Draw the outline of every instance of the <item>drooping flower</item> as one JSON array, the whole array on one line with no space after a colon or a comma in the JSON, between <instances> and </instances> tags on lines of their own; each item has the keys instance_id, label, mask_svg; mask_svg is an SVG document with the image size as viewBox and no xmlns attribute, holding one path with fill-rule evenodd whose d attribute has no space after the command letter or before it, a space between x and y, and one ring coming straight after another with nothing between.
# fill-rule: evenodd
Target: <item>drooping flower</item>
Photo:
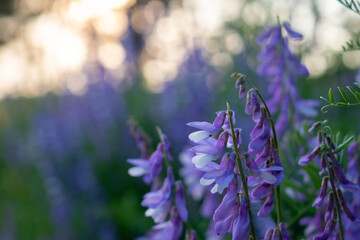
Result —
<instances>
[{"instance_id":1,"label":"drooping flower","mask_svg":"<svg viewBox=\"0 0 360 240\"><path fill-rule=\"evenodd\" d=\"M233 153L231 154L224 154L220 165L218 165L215 163L209 164L208 169L207 167L206 172L200 180L200 183L206 186L215 183L215 184L211 190L212 193L218 192L221 194L223 191L233 179L235 174L234 173L236 155Z\"/></svg>"},{"instance_id":2,"label":"drooping flower","mask_svg":"<svg viewBox=\"0 0 360 240\"><path fill-rule=\"evenodd\" d=\"M163 222L166 218L171 207L171 195L174 185L174 179L173 175L172 170L171 168L168 168L167 177L164 181L163 185L162 185L161 189L150 192L144 195L144 199L141 203L142 206L147 207L148 207L148 209L145 213L146 216L151 216L154 220L155 223L158 223Z\"/></svg>"},{"instance_id":3,"label":"drooping flower","mask_svg":"<svg viewBox=\"0 0 360 240\"><path fill-rule=\"evenodd\" d=\"M154 151L148 160L144 159L129 159L126 161L136 166L131 168L128 171L129 175L137 177L138 176L144 176L143 178L144 182L148 184L152 182L155 177L158 176L161 171L162 162L163 158L163 144L159 143L156 150Z\"/></svg>"},{"instance_id":4,"label":"drooping flower","mask_svg":"<svg viewBox=\"0 0 360 240\"><path fill-rule=\"evenodd\" d=\"M190 150L195 152L196 154L197 155L192 158L192 161L195 165L197 168L201 168L205 167L208 163L219 158L224 152L229 137L229 133L227 131L223 131L225 132L222 132L217 140L216 139L211 137L204 140L200 142L195 146L190 149Z\"/></svg>"},{"instance_id":5,"label":"drooping flower","mask_svg":"<svg viewBox=\"0 0 360 240\"><path fill-rule=\"evenodd\" d=\"M267 103L271 113L280 112L276 125L276 129L279 135L283 134L289 121L289 108L293 108L295 123L299 124L302 120L301 116L310 117L316 116L317 112L314 107L318 106L318 102L313 100L304 100L300 98L295 86L296 79L299 77L305 77L309 75L307 68L299 62L299 61L291 51L288 45L289 39L300 40L302 39L302 35L292 29L289 23L284 23L281 25L277 25L270 28L263 33L258 38L258 42L264 47L258 56L260 63L258 70L259 75L267 77L270 82L268 90L272 97ZM282 26L287 33L288 37L285 37L282 32Z\"/></svg>"}]
</instances>

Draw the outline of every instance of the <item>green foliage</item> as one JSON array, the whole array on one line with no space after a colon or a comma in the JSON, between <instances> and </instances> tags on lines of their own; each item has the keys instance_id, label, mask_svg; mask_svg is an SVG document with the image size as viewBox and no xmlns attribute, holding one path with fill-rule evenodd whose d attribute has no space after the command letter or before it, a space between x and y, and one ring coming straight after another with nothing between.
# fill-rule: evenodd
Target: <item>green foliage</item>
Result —
<instances>
[{"instance_id":1,"label":"green foliage","mask_svg":"<svg viewBox=\"0 0 360 240\"><path fill-rule=\"evenodd\" d=\"M326 113L325 108L332 106L337 107L357 106L360 106L360 90L358 90L350 86L346 86L348 92L352 94L354 98L355 99L351 99L349 95L343 88L339 87L337 87L339 92L341 96L344 101L334 102L334 98L332 89L330 87L328 94L328 99L325 98L321 96L320 98L328 103L328 104L322 107L321 110L324 113ZM353 83L359 88L360 88L360 84L358 83Z\"/></svg>"},{"instance_id":2,"label":"green foliage","mask_svg":"<svg viewBox=\"0 0 360 240\"><path fill-rule=\"evenodd\" d=\"M342 46L342 48L344 52L351 51L360 50L360 32L355 34L351 37L353 38L348 41L347 41L345 46Z\"/></svg>"},{"instance_id":3,"label":"green foliage","mask_svg":"<svg viewBox=\"0 0 360 240\"><path fill-rule=\"evenodd\" d=\"M342 5L355 12L359 14L360 14L360 2L358 1L350 0L352 1L342 0L338 0L338 2L342 4Z\"/></svg>"}]
</instances>

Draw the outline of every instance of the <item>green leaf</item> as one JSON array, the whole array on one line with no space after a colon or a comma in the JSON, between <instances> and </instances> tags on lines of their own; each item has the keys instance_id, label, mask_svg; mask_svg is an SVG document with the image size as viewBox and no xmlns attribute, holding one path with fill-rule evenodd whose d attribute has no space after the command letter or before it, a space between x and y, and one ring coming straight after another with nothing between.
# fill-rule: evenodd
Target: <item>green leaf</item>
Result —
<instances>
[{"instance_id":1,"label":"green leaf","mask_svg":"<svg viewBox=\"0 0 360 240\"><path fill-rule=\"evenodd\" d=\"M346 147L347 147L347 146L354 138L354 136L351 136L349 137L345 140L339 145L335 148L334 153L337 153L341 151Z\"/></svg>"},{"instance_id":2,"label":"green leaf","mask_svg":"<svg viewBox=\"0 0 360 240\"><path fill-rule=\"evenodd\" d=\"M339 131L338 131L335 138L335 143L337 147L340 143L341 139L341 134L340 136L341 132Z\"/></svg>"},{"instance_id":3,"label":"green leaf","mask_svg":"<svg viewBox=\"0 0 360 240\"><path fill-rule=\"evenodd\" d=\"M333 103L333 99L334 101L333 97L333 93L331 88L329 88L329 90L328 94L330 103Z\"/></svg>"},{"instance_id":4,"label":"green leaf","mask_svg":"<svg viewBox=\"0 0 360 240\"><path fill-rule=\"evenodd\" d=\"M355 97L358 101L359 103L360 101L360 97L359 99L357 93L360 93L358 92L353 88L351 86L347 86L347 87Z\"/></svg>"},{"instance_id":5,"label":"green leaf","mask_svg":"<svg viewBox=\"0 0 360 240\"><path fill-rule=\"evenodd\" d=\"M338 106L348 106L348 104L343 102L339 102L334 105Z\"/></svg>"},{"instance_id":6,"label":"green leaf","mask_svg":"<svg viewBox=\"0 0 360 240\"><path fill-rule=\"evenodd\" d=\"M329 103L330 104L332 104L330 101L325 98L321 96L320 95L320 99L321 99Z\"/></svg>"},{"instance_id":7,"label":"green leaf","mask_svg":"<svg viewBox=\"0 0 360 240\"><path fill-rule=\"evenodd\" d=\"M342 96L346 103L349 103L350 101L348 94L340 87L338 87L338 89L340 92Z\"/></svg>"},{"instance_id":8,"label":"green leaf","mask_svg":"<svg viewBox=\"0 0 360 240\"><path fill-rule=\"evenodd\" d=\"M354 84L359 88L360 88L360 83L355 82Z\"/></svg>"}]
</instances>

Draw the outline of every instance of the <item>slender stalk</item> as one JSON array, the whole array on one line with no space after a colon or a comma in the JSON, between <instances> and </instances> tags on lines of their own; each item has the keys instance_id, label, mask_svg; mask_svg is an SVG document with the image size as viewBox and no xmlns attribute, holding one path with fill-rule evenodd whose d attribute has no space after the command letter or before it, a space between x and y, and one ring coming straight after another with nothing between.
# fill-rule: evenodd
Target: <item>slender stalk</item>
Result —
<instances>
[{"instance_id":1,"label":"slender stalk","mask_svg":"<svg viewBox=\"0 0 360 240\"><path fill-rule=\"evenodd\" d=\"M278 150L278 144L276 132L274 123L272 117L272 116L267 105L265 101L260 93L254 85L249 81L247 77L245 77L245 78L248 83L255 91L259 97L262 102L270 120L270 123L273 135L274 145L275 149ZM280 185L279 185L275 187L275 194L277 213L277 223L280 224L282 217L281 205L280 190Z\"/></svg>"},{"instance_id":2,"label":"slender stalk","mask_svg":"<svg viewBox=\"0 0 360 240\"><path fill-rule=\"evenodd\" d=\"M325 158L326 166L327 166L329 174L329 178L331 185L332 190L334 194L335 204L337 209L338 227L340 238L340 240L344 240L343 226L342 222L341 213L341 208L334 180L335 178L333 169L328 160L326 156Z\"/></svg>"},{"instance_id":3,"label":"slender stalk","mask_svg":"<svg viewBox=\"0 0 360 240\"><path fill-rule=\"evenodd\" d=\"M169 160L168 154L165 148L165 142L164 140L162 131L161 131L160 127L157 126L156 129L157 131L162 144L163 144L164 147L163 152L164 157L165 161L167 167L172 169L171 162ZM191 236L191 230L194 229L189 222L189 219L188 221L183 223L186 225L187 229ZM186 194L185 187L184 185L183 188L184 195ZM174 190L174 196L175 194L175 188ZM173 174L174 175L174 179L175 179L175 175Z\"/></svg>"},{"instance_id":4,"label":"slender stalk","mask_svg":"<svg viewBox=\"0 0 360 240\"><path fill-rule=\"evenodd\" d=\"M167 152L165 148L165 142L163 136L163 134L160 128L160 127L157 126L156 129L158 133L158 135L163 145L164 149L163 148L163 153L166 165L168 168L171 167L172 167L170 162L169 159Z\"/></svg>"},{"instance_id":5,"label":"slender stalk","mask_svg":"<svg viewBox=\"0 0 360 240\"><path fill-rule=\"evenodd\" d=\"M229 104L227 102L227 108L230 125L232 133L233 144L236 156L236 161L240 172L240 176L242 181L242 184L247 201L248 205L248 211L250 222L251 229L253 236L253 240L257 240L254 222L251 210L250 200L247 183L244 172L238 148L236 143L237 141L235 133L234 126L232 118L232 112L231 112Z\"/></svg>"}]
</instances>

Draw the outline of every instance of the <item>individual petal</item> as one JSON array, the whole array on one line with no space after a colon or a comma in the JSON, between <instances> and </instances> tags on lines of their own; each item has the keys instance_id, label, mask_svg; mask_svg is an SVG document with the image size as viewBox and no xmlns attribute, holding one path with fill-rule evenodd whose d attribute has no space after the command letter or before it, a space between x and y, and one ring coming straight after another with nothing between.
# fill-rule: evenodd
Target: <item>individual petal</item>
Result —
<instances>
[{"instance_id":1,"label":"individual petal","mask_svg":"<svg viewBox=\"0 0 360 240\"><path fill-rule=\"evenodd\" d=\"M200 154L198 154L192 158L192 163L195 164L196 168L200 169L204 167L213 160L217 159L216 158L216 157L212 155L199 153Z\"/></svg>"},{"instance_id":2,"label":"individual petal","mask_svg":"<svg viewBox=\"0 0 360 240\"><path fill-rule=\"evenodd\" d=\"M224 124L224 123L226 116L226 112L222 111L217 113L217 117L215 119L213 123L213 127L214 125L216 129L220 129Z\"/></svg>"},{"instance_id":3,"label":"individual petal","mask_svg":"<svg viewBox=\"0 0 360 240\"><path fill-rule=\"evenodd\" d=\"M203 130L210 132L211 132L217 129L214 125L208 122L200 121L193 121L195 122L191 122L187 123L188 126L193 127L198 129Z\"/></svg>"},{"instance_id":4,"label":"individual petal","mask_svg":"<svg viewBox=\"0 0 360 240\"><path fill-rule=\"evenodd\" d=\"M270 28L261 34L259 35L257 39L258 43L263 44L265 44L273 32L275 28L278 28L276 27L272 27Z\"/></svg>"},{"instance_id":5,"label":"individual petal","mask_svg":"<svg viewBox=\"0 0 360 240\"><path fill-rule=\"evenodd\" d=\"M214 230L217 235L223 235L229 232L230 230L230 228L233 222L233 215L229 215L228 217L223 220L219 221L218 220L215 224Z\"/></svg>"},{"instance_id":6,"label":"individual petal","mask_svg":"<svg viewBox=\"0 0 360 240\"><path fill-rule=\"evenodd\" d=\"M269 120L267 117L265 120L264 118L262 133L250 142L248 146L249 150L249 154L250 152L253 156L254 155L262 151L268 140L269 135L270 131L269 124Z\"/></svg>"},{"instance_id":7,"label":"individual petal","mask_svg":"<svg viewBox=\"0 0 360 240\"><path fill-rule=\"evenodd\" d=\"M140 167L133 167L128 170L129 175L135 177L142 176L148 172L148 169L147 169Z\"/></svg>"},{"instance_id":8,"label":"individual petal","mask_svg":"<svg viewBox=\"0 0 360 240\"><path fill-rule=\"evenodd\" d=\"M328 202L327 209L326 209L324 218L325 222L328 222L330 219L331 218L334 207L334 194L335 193L331 192L329 194L328 200L329 198Z\"/></svg>"},{"instance_id":9,"label":"individual petal","mask_svg":"<svg viewBox=\"0 0 360 240\"><path fill-rule=\"evenodd\" d=\"M252 93L253 89L250 89L247 93L247 97L246 101L245 112L247 115L251 115L252 111L251 96L252 96L251 91Z\"/></svg>"},{"instance_id":10,"label":"individual petal","mask_svg":"<svg viewBox=\"0 0 360 240\"><path fill-rule=\"evenodd\" d=\"M280 231L282 238L282 240L290 240L289 234L288 234L285 223L281 222L279 226L280 227Z\"/></svg>"},{"instance_id":11,"label":"individual petal","mask_svg":"<svg viewBox=\"0 0 360 240\"><path fill-rule=\"evenodd\" d=\"M345 214L351 221L355 222L360 223L360 218L353 213L349 208L343 195L340 189L338 189L337 192L337 194L339 198L340 204Z\"/></svg>"},{"instance_id":12,"label":"individual petal","mask_svg":"<svg viewBox=\"0 0 360 240\"><path fill-rule=\"evenodd\" d=\"M215 179L213 178L209 179L205 179L203 176L200 180L200 184L206 186L213 184L215 181Z\"/></svg>"},{"instance_id":13,"label":"individual petal","mask_svg":"<svg viewBox=\"0 0 360 240\"><path fill-rule=\"evenodd\" d=\"M235 220L233 225L233 229L232 233L233 235L232 239L235 240L243 240L248 239L249 235L250 223L248 211L247 200L245 197L242 197L241 201L241 205L239 211L239 215Z\"/></svg>"},{"instance_id":14,"label":"individual petal","mask_svg":"<svg viewBox=\"0 0 360 240\"><path fill-rule=\"evenodd\" d=\"M254 198L258 199L262 199L266 197L271 187L271 184L265 183L261 183L258 187L254 188L252 192L251 191L251 196Z\"/></svg>"},{"instance_id":15,"label":"individual petal","mask_svg":"<svg viewBox=\"0 0 360 240\"><path fill-rule=\"evenodd\" d=\"M262 207L259 211L257 215L261 217L265 217L269 216L270 212L273 210L274 204L274 195L272 187L268 193L267 198Z\"/></svg>"},{"instance_id":16,"label":"individual petal","mask_svg":"<svg viewBox=\"0 0 360 240\"><path fill-rule=\"evenodd\" d=\"M321 126L322 122L323 121L318 121L312 124L312 125L308 130L308 132L312 132L315 128L316 129Z\"/></svg>"},{"instance_id":17,"label":"individual petal","mask_svg":"<svg viewBox=\"0 0 360 240\"><path fill-rule=\"evenodd\" d=\"M219 150L214 146L203 142L202 140L201 144L195 146L191 148L189 149L197 153L209 154L214 155L219 153Z\"/></svg>"},{"instance_id":18,"label":"individual petal","mask_svg":"<svg viewBox=\"0 0 360 240\"><path fill-rule=\"evenodd\" d=\"M189 139L194 142L197 143L211 136L211 133L207 131L201 130L202 131L198 131L191 133L188 137Z\"/></svg>"},{"instance_id":19,"label":"individual petal","mask_svg":"<svg viewBox=\"0 0 360 240\"><path fill-rule=\"evenodd\" d=\"M328 181L328 177L323 177L322 182L322 183L319 193L312 206L318 208L320 208L323 204L323 202L325 198L327 191Z\"/></svg>"},{"instance_id":20,"label":"individual petal","mask_svg":"<svg viewBox=\"0 0 360 240\"><path fill-rule=\"evenodd\" d=\"M150 208L155 208L159 206L164 200L165 198L164 193L162 189L159 189L159 190L145 194L144 197L143 201L141 203L142 206L146 206Z\"/></svg>"},{"instance_id":21,"label":"individual petal","mask_svg":"<svg viewBox=\"0 0 360 240\"><path fill-rule=\"evenodd\" d=\"M229 133L227 131L223 131L220 135L217 141L216 146L216 147L218 151L217 153L223 151L227 144L229 136Z\"/></svg>"},{"instance_id":22,"label":"individual petal","mask_svg":"<svg viewBox=\"0 0 360 240\"><path fill-rule=\"evenodd\" d=\"M212 192L213 194L217 192L220 194L222 194L226 187L224 186L218 185L220 184L215 184L211 190L211 194Z\"/></svg>"},{"instance_id":23,"label":"individual petal","mask_svg":"<svg viewBox=\"0 0 360 240\"><path fill-rule=\"evenodd\" d=\"M213 217L214 221L221 221L227 218L232 212L234 208L235 207L236 207L237 200L237 186L234 184L230 184L228 188L227 192L218 208L215 211Z\"/></svg>"},{"instance_id":24,"label":"individual petal","mask_svg":"<svg viewBox=\"0 0 360 240\"><path fill-rule=\"evenodd\" d=\"M265 240L272 240L273 231L275 230L271 229L268 229L265 234L264 239Z\"/></svg>"},{"instance_id":25,"label":"individual petal","mask_svg":"<svg viewBox=\"0 0 360 240\"><path fill-rule=\"evenodd\" d=\"M352 192L356 192L359 191L360 187L360 186L348 180L345 176L344 170L342 168L338 163L333 161L334 164L335 174L340 183L343 188L347 190Z\"/></svg>"},{"instance_id":26,"label":"individual petal","mask_svg":"<svg viewBox=\"0 0 360 240\"><path fill-rule=\"evenodd\" d=\"M272 239L270 240L280 240L280 233L278 229L276 227L273 232Z\"/></svg>"},{"instance_id":27,"label":"individual petal","mask_svg":"<svg viewBox=\"0 0 360 240\"><path fill-rule=\"evenodd\" d=\"M252 160L248 154L245 154L244 156L246 165L251 173L252 175L252 176L260 178L265 182L270 184L274 184L277 180L277 178L270 173L265 171L260 170L254 160Z\"/></svg>"},{"instance_id":28,"label":"individual petal","mask_svg":"<svg viewBox=\"0 0 360 240\"><path fill-rule=\"evenodd\" d=\"M332 220L329 220L326 224L324 231L320 234L314 237L314 240L325 240L329 239L329 237L335 228L336 224L336 220L334 219L330 219Z\"/></svg>"},{"instance_id":29,"label":"individual petal","mask_svg":"<svg viewBox=\"0 0 360 240\"><path fill-rule=\"evenodd\" d=\"M313 149L313 151L309 154L301 157L298 163L300 166L304 166L308 164L309 164L310 161L315 158L320 151L321 150L320 146L317 146L317 147Z\"/></svg>"},{"instance_id":30,"label":"individual petal","mask_svg":"<svg viewBox=\"0 0 360 240\"><path fill-rule=\"evenodd\" d=\"M297 32L293 30L288 22L284 22L283 25L286 31L292 39L297 40L301 40L303 39L303 35L298 32Z\"/></svg>"},{"instance_id":31,"label":"individual petal","mask_svg":"<svg viewBox=\"0 0 360 240\"><path fill-rule=\"evenodd\" d=\"M177 181L176 184L176 188L175 201L177 209L182 221L185 222L187 222L188 218L188 212L186 208L186 204L184 196L182 181Z\"/></svg>"}]
</instances>

